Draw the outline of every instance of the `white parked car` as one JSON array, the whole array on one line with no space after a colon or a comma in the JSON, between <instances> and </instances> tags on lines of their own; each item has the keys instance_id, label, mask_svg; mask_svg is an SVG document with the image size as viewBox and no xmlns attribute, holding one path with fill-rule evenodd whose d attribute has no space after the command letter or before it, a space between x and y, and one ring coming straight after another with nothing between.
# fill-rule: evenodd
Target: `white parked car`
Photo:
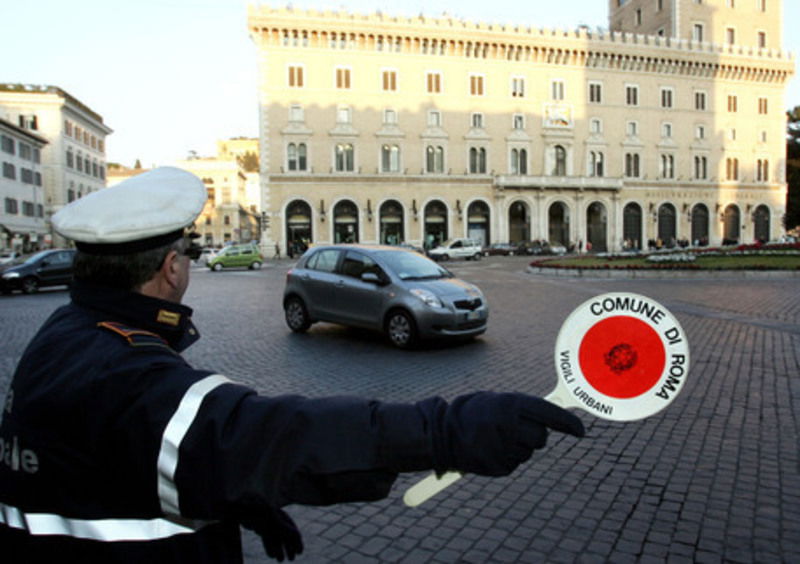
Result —
<instances>
[{"instance_id":1,"label":"white parked car","mask_svg":"<svg viewBox=\"0 0 800 564\"><path fill-rule=\"evenodd\" d=\"M200 256L196 261L197 265L207 266L210 260L216 257L218 252L216 249L210 248L202 248Z\"/></svg>"},{"instance_id":2,"label":"white parked car","mask_svg":"<svg viewBox=\"0 0 800 564\"><path fill-rule=\"evenodd\" d=\"M448 260L458 258L480 260L482 256L483 251L481 243L477 240L465 238L450 239L444 242L439 246L428 251L428 255L435 260Z\"/></svg>"},{"instance_id":3,"label":"white parked car","mask_svg":"<svg viewBox=\"0 0 800 564\"><path fill-rule=\"evenodd\" d=\"M9 263L13 261L20 256L20 253L13 251L2 251L0 254L0 265Z\"/></svg>"}]
</instances>

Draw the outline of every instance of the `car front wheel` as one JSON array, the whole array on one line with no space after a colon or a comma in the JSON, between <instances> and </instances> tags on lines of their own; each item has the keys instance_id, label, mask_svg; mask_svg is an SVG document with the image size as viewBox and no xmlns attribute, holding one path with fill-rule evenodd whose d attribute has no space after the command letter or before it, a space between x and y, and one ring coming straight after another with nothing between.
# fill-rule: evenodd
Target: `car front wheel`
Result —
<instances>
[{"instance_id":1,"label":"car front wheel","mask_svg":"<svg viewBox=\"0 0 800 564\"><path fill-rule=\"evenodd\" d=\"M292 297L286 300L284 307L285 313L285 317L288 327L294 332L301 333L307 331L311 324L306 308L302 300L296 297Z\"/></svg>"},{"instance_id":2,"label":"car front wheel","mask_svg":"<svg viewBox=\"0 0 800 564\"><path fill-rule=\"evenodd\" d=\"M401 310L397 310L389 314L386 326L386 330L388 337L392 344L401 349L407 349L412 347L416 344L417 338L417 332L413 318L407 313Z\"/></svg>"},{"instance_id":3,"label":"car front wheel","mask_svg":"<svg viewBox=\"0 0 800 564\"><path fill-rule=\"evenodd\" d=\"M221 263L217 263L213 265L212 270L216 271L218 272L222 270L222 265Z\"/></svg>"}]
</instances>

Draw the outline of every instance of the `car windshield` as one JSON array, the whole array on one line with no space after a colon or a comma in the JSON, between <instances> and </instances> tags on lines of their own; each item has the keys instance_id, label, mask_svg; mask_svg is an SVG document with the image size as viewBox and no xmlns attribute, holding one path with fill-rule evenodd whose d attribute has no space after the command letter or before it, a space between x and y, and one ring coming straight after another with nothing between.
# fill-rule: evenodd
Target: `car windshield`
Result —
<instances>
[{"instance_id":1,"label":"car windshield","mask_svg":"<svg viewBox=\"0 0 800 564\"><path fill-rule=\"evenodd\" d=\"M452 274L446 269L427 258L415 252L399 251L383 251L376 254L382 259L382 262L402 280L422 280L446 278L451 278Z\"/></svg>"}]
</instances>

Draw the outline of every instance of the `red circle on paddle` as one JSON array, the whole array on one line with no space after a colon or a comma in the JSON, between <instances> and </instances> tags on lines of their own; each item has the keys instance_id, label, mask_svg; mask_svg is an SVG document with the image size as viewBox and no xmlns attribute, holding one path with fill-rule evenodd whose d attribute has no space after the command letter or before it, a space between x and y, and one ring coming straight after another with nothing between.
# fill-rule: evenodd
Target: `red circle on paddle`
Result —
<instances>
[{"instance_id":1,"label":"red circle on paddle","mask_svg":"<svg viewBox=\"0 0 800 564\"><path fill-rule=\"evenodd\" d=\"M579 362L582 373L590 385L597 391L609 397L624 399L637 397L647 392L657 384L663 372L666 361L665 347L658 333L646 322L630 316L613 316L600 321L591 327L585 334L580 344L579 353Z\"/></svg>"}]
</instances>

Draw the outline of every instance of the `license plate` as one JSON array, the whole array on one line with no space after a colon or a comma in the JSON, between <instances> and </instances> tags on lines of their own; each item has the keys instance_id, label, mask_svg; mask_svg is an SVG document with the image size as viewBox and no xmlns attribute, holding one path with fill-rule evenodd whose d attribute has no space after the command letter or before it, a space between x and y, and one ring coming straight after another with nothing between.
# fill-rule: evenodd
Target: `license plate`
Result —
<instances>
[{"instance_id":1,"label":"license plate","mask_svg":"<svg viewBox=\"0 0 800 564\"><path fill-rule=\"evenodd\" d=\"M481 317L481 312L479 311L471 311L473 312L469 312L465 315L467 320L473 320L482 318Z\"/></svg>"}]
</instances>

